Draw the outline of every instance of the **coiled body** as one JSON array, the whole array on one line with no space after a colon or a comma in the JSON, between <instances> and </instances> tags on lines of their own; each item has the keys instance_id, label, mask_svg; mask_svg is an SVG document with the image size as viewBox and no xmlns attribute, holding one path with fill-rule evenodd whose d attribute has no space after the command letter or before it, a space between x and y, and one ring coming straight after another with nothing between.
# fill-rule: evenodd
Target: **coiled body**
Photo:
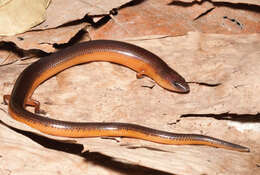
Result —
<instances>
[{"instance_id":1,"label":"coiled body","mask_svg":"<svg viewBox=\"0 0 260 175\"><path fill-rule=\"evenodd\" d=\"M214 138L206 136L193 134L179 134L157 130L138 125L126 123L81 123L56 120L44 117L30 112L24 108L28 105L34 105L37 112L39 109L39 103L31 99L34 90L44 81L67 68L78 64L96 61L107 61L123 65L132 69L137 72L138 77L145 75L151 78L162 87L168 90L184 93L189 92L189 86L181 76L157 56L146 50L137 46L117 41L103 40L96 40L75 45L71 47L55 53L49 56L42 58L29 66L21 73L16 82L12 92L11 96L4 96L5 100L9 99L9 113L13 118L41 131L42 132L52 135L68 137L98 137L102 136L127 137L136 138L164 144L199 144L225 148L240 151L250 151L245 147L227 142Z\"/></svg>"}]
</instances>

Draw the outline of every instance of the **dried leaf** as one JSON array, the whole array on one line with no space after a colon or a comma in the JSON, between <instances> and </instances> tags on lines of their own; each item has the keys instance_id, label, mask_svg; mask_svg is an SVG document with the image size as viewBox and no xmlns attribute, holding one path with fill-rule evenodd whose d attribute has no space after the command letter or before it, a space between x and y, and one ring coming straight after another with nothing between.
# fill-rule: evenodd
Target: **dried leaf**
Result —
<instances>
[{"instance_id":1,"label":"dried leaf","mask_svg":"<svg viewBox=\"0 0 260 175\"><path fill-rule=\"evenodd\" d=\"M242 123L237 122L236 117L228 120L218 120L202 115L210 113L217 114L226 112L253 115L258 112L260 102L256 95L260 93L258 88L259 80L259 65L259 34L230 36L211 34L189 33L189 35L180 37L169 37L150 40L132 41L133 43L148 49L162 57L168 64L184 76L189 82L221 83L221 85L213 87L196 84L190 84L191 88L190 94L182 95L169 92L156 85L153 89L141 87L152 80L147 78L136 81L134 72L124 67L107 63L93 63L79 66L66 70L40 86L36 91L34 98L40 101L43 109L49 117L64 120L77 121L126 122L139 124L166 131L181 133L196 133L209 135L249 147L252 152L244 153L202 146L180 146L162 145L134 139L122 139L118 142L114 140L95 138L76 139L78 143L84 144L86 150L93 152L100 152L104 157L108 156L126 165L130 164L159 170L176 174L209 174L213 173L238 174L248 174L260 172L256 165L260 159L260 148L259 121L252 124L249 129L245 126L252 121L245 115ZM1 88L1 93L7 93L12 87L12 82L24 66L16 64L2 69L8 70L9 74L3 75L0 79L5 78L6 86ZM179 118L185 114L202 114L192 118ZM18 128L34 131L27 127L18 126ZM8 118L7 114L2 114L1 120ZM72 162L67 162L68 167L74 166ZM0 108L7 109L2 104ZM178 120L177 124L169 126ZM6 130L0 130L3 134ZM92 172L87 170L86 174ZM83 162L81 166L87 163Z\"/></svg>"},{"instance_id":2,"label":"dried leaf","mask_svg":"<svg viewBox=\"0 0 260 175\"><path fill-rule=\"evenodd\" d=\"M5 1L1 2L0 7L0 35L7 36L14 35L20 33L22 33L39 24L40 23L45 20L46 16L45 12L50 0L20 0L18 1L12 0L7 1L9 2Z\"/></svg>"}]
</instances>

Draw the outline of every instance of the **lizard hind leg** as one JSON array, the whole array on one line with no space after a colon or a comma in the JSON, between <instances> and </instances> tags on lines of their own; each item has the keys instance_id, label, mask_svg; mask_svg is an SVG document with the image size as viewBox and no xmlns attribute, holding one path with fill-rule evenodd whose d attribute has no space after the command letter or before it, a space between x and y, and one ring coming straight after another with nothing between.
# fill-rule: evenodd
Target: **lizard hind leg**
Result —
<instances>
[{"instance_id":1,"label":"lizard hind leg","mask_svg":"<svg viewBox=\"0 0 260 175\"><path fill-rule=\"evenodd\" d=\"M3 103L6 105L8 105L11 95L4 95L3 98Z\"/></svg>"},{"instance_id":2,"label":"lizard hind leg","mask_svg":"<svg viewBox=\"0 0 260 175\"><path fill-rule=\"evenodd\" d=\"M40 113L40 102L36 100L30 99L29 98L26 102L26 106L30 106L34 107L34 112L36 113ZM11 97L11 95L4 95L3 98L3 103L6 105L8 105Z\"/></svg>"},{"instance_id":3,"label":"lizard hind leg","mask_svg":"<svg viewBox=\"0 0 260 175\"><path fill-rule=\"evenodd\" d=\"M36 113L40 113L40 102L36 100L34 100L30 98L31 99L27 99L26 104L26 106L30 106L34 107L34 112Z\"/></svg>"}]
</instances>

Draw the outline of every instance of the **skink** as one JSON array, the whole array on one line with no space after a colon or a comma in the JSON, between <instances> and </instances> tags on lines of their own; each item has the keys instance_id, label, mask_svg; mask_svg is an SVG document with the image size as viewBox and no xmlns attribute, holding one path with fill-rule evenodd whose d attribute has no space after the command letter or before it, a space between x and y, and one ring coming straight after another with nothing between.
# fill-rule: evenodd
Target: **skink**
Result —
<instances>
[{"instance_id":1,"label":"skink","mask_svg":"<svg viewBox=\"0 0 260 175\"><path fill-rule=\"evenodd\" d=\"M137 72L137 77L147 76L154 80L157 84L166 89L171 91L183 93L189 92L189 86L181 76L156 55L140 47L123 42L107 40L95 40L74 45L43 58L33 63L24 70L17 79L13 89L11 95L5 95L4 100L8 105L8 110L11 117L32 127L44 133L57 136L72 137L99 137L103 136L122 137L127 137L145 140L163 144L193 144L206 145L240 151L249 152L248 148L211 137L197 134L180 134L162 131L134 124L126 123L118 123L114 122L110 123L94 122L82 123L57 120L38 115L40 103L30 98L34 91L39 85L49 78L62 71L68 68L78 64L96 61L104 61L116 63L128 67ZM35 107L35 113L31 113L25 109L29 105Z\"/></svg>"}]
</instances>

